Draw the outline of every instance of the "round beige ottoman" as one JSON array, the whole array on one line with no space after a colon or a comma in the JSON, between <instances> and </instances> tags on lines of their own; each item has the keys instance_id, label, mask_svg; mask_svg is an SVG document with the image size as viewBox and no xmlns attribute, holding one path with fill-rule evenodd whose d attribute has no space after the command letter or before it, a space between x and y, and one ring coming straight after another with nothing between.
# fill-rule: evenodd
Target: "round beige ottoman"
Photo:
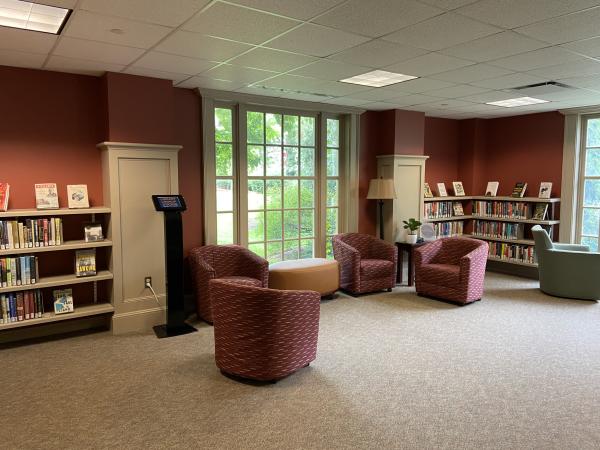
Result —
<instances>
[{"instance_id":1,"label":"round beige ottoman","mask_svg":"<svg viewBox=\"0 0 600 450\"><path fill-rule=\"evenodd\" d=\"M312 258L310 259L305 259L285 261L274 263L269 266L269 288L283 290L312 290L320 293L322 297L331 295L339 289L339 266L337 261L323 258Z\"/></svg>"}]
</instances>

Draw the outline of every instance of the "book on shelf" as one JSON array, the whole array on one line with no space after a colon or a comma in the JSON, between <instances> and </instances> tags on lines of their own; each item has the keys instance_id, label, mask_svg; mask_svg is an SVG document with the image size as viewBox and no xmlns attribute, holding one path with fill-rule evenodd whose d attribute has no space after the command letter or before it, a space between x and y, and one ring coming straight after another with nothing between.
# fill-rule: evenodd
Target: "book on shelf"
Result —
<instances>
[{"instance_id":1,"label":"book on shelf","mask_svg":"<svg viewBox=\"0 0 600 450\"><path fill-rule=\"evenodd\" d=\"M487 184L485 196L490 196L495 197L497 194L499 186L499 182L495 181L489 181Z\"/></svg>"},{"instance_id":2,"label":"book on shelf","mask_svg":"<svg viewBox=\"0 0 600 450\"><path fill-rule=\"evenodd\" d=\"M62 289L53 291L54 304L54 314L63 314L73 312L74 310L73 298L72 289Z\"/></svg>"},{"instance_id":3,"label":"book on shelf","mask_svg":"<svg viewBox=\"0 0 600 450\"><path fill-rule=\"evenodd\" d=\"M475 220L473 226L473 235L477 236L510 240L524 239L524 228L523 224L506 222L499 222Z\"/></svg>"},{"instance_id":4,"label":"book on shelf","mask_svg":"<svg viewBox=\"0 0 600 450\"><path fill-rule=\"evenodd\" d=\"M59 204L57 187L56 183L42 183L40 184L35 184L35 188L36 206L37 209L59 209Z\"/></svg>"},{"instance_id":5,"label":"book on shelf","mask_svg":"<svg viewBox=\"0 0 600 450\"><path fill-rule=\"evenodd\" d=\"M428 183L426 181L424 184L424 197L427 198L433 198L434 196L432 191Z\"/></svg>"},{"instance_id":6,"label":"book on shelf","mask_svg":"<svg viewBox=\"0 0 600 450\"><path fill-rule=\"evenodd\" d=\"M96 253L95 249L85 249L83 250L77 250L75 257L75 275L78 277L83 277L96 275Z\"/></svg>"},{"instance_id":7,"label":"book on shelf","mask_svg":"<svg viewBox=\"0 0 600 450\"><path fill-rule=\"evenodd\" d=\"M465 193L464 188L461 181L454 181L452 182L453 186L454 194L456 196L465 196Z\"/></svg>"},{"instance_id":8,"label":"book on shelf","mask_svg":"<svg viewBox=\"0 0 600 450\"><path fill-rule=\"evenodd\" d=\"M533 214L532 219L541 221L546 219L548 211L548 204L546 203L537 203Z\"/></svg>"},{"instance_id":9,"label":"book on shelf","mask_svg":"<svg viewBox=\"0 0 600 450\"><path fill-rule=\"evenodd\" d=\"M100 241L104 240L102 225L99 223L89 223L84 226L84 238L85 242L93 242Z\"/></svg>"},{"instance_id":10,"label":"book on shelf","mask_svg":"<svg viewBox=\"0 0 600 450\"><path fill-rule=\"evenodd\" d=\"M511 194L512 197L521 198L525 197L525 193L527 188L527 183L525 182L517 182L515 185Z\"/></svg>"},{"instance_id":11,"label":"book on shelf","mask_svg":"<svg viewBox=\"0 0 600 450\"><path fill-rule=\"evenodd\" d=\"M452 217L452 201L440 201L438 202L428 202L424 204L425 219L431 219L448 218Z\"/></svg>"},{"instance_id":12,"label":"book on shelf","mask_svg":"<svg viewBox=\"0 0 600 450\"><path fill-rule=\"evenodd\" d=\"M38 258L32 255L28 255L26 256L10 257L0 258L0 286L5 287L3 288L10 287L35 284L39 278L38 271Z\"/></svg>"},{"instance_id":13,"label":"book on shelf","mask_svg":"<svg viewBox=\"0 0 600 450\"><path fill-rule=\"evenodd\" d=\"M533 264L535 263L535 253L534 246L499 242L489 242L488 255L489 259L494 259L518 262L522 263Z\"/></svg>"},{"instance_id":14,"label":"book on shelf","mask_svg":"<svg viewBox=\"0 0 600 450\"><path fill-rule=\"evenodd\" d=\"M454 216L463 216L464 214L463 206L461 202L454 202L453 204L453 208Z\"/></svg>"},{"instance_id":15,"label":"book on shelf","mask_svg":"<svg viewBox=\"0 0 600 450\"><path fill-rule=\"evenodd\" d=\"M541 198L548 199L551 197L552 183L553 182L542 182L540 185L539 193L538 197Z\"/></svg>"},{"instance_id":16,"label":"book on shelf","mask_svg":"<svg viewBox=\"0 0 600 450\"><path fill-rule=\"evenodd\" d=\"M7 211L8 209L8 205L10 190L10 185L7 183L0 183L0 211Z\"/></svg>"},{"instance_id":17,"label":"book on shelf","mask_svg":"<svg viewBox=\"0 0 600 450\"><path fill-rule=\"evenodd\" d=\"M69 209L89 208L89 201L88 194L87 185L67 185L67 189L68 205Z\"/></svg>"},{"instance_id":18,"label":"book on shelf","mask_svg":"<svg viewBox=\"0 0 600 450\"><path fill-rule=\"evenodd\" d=\"M62 219L58 217L54 218L27 219L19 221L15 220L0 220L0 250L6 250L28 248L61 245L63 242Z\"/></svg>"},{"instance_id":19,"label":"book on shelf","mask_svg":"<svg viewBox=\"0 0 600 450\"><path fill-rule=\"evenodd\" d=\"M6 324L19 321L43 317L44 311L43 297L40 289L4 294L0 294L0 324Z\"/></svg>"},{"instance_id":20,"label":"book on shelf","mask_svg":"<svg viewBox=\"0 0 600 450\"><path fill-rule=\"evenodd\" d=\"M432 224L434 228L436 238L456 236L462 235L464 226L463 221L450 221L448 222L441 222Z\"/></svg>"},{"instance_id":21,"label":"book on shelf","mask_svg":"<svg viewBox=\"0 0 600 450\"><path fill-rule=\"evenodd\" d=\"M448 196L445 185L444 183L437 183L438 195L438 196L442 197L446 197Z\"/></svg>"},{"instance_id":22,"label":"book on shelf","mask_svg":"<svg viewBox=\"0 0 600 450\"><path fill-rule=\"evenodd\" d=\"M498 218L519 219L527 219L531 217L531 204L521 201L501 201L479 200L473 202L473 216Z\"/></svg>"}]
</instances>

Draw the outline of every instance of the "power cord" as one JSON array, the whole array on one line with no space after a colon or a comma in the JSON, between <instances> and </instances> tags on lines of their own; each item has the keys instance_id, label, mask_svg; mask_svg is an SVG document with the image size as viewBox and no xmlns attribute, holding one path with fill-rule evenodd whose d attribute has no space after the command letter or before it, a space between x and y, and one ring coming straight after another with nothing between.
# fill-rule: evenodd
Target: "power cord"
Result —
<instances>
[{"instance_id":1,"label":"power cord","mask_svg":"<svg viewBox=\"0 0 600 450\"><path fill-rule=\"evenodd\" d=\"M145 287L151 290L152 293L158 306L161 306L156 293L155 292L150 281L148 281L145 283Z\"/></svg>"}]
</instances>

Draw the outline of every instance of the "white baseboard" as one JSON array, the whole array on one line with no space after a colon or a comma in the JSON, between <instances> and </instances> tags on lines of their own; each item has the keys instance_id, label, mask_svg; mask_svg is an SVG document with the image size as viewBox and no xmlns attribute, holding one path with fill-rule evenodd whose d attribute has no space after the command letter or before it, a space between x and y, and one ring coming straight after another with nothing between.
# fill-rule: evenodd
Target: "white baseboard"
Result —
<instances>
[{"instance_id":1,"label":"white baseboard","mask_svg":"<svg viewBox=\"0 0 600 450\"><path fill-rule=\"evenodd\" d=\"M112 320L112 331L114 335L118 335L132 333L144 333L151 332L153 326L162 324L166 322L166 309L161 307L154 308L120 314L114 314Z\"/></svg>"}]
</instances>

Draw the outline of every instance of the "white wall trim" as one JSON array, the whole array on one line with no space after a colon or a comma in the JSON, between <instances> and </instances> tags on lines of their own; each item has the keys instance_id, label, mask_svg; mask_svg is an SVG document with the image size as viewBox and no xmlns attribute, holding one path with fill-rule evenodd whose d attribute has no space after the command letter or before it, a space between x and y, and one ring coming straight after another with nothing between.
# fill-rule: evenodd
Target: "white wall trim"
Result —
<instances>
[{"instance_id":1,"label":"white wall trim","mask_svg":"<svg viewBox=\"0 0 600 450\"><path fill-rule=\"evenodd\" d=\"M574 243L576 239L578 192L579 187L580 149L581 144L580 139L581 115L577 113L565 115L562 170L560 214L560 224L559 241L565 243Z\"/></svg>"},{"instance_id":2,"label":"white wall trim","mask_svg":"<svg viewBox=\"0 0 600 450\"><path fill-rule=\"evenodd\" d=\"M159 151L178 151L183 147L180 145L172 145L152 144L138 143L116 142L112 142L108 141L97 144L97 148L103 149L104 148L112 150L135 150L146 151L150 150Z\"/></svg>"}]
</instances>

